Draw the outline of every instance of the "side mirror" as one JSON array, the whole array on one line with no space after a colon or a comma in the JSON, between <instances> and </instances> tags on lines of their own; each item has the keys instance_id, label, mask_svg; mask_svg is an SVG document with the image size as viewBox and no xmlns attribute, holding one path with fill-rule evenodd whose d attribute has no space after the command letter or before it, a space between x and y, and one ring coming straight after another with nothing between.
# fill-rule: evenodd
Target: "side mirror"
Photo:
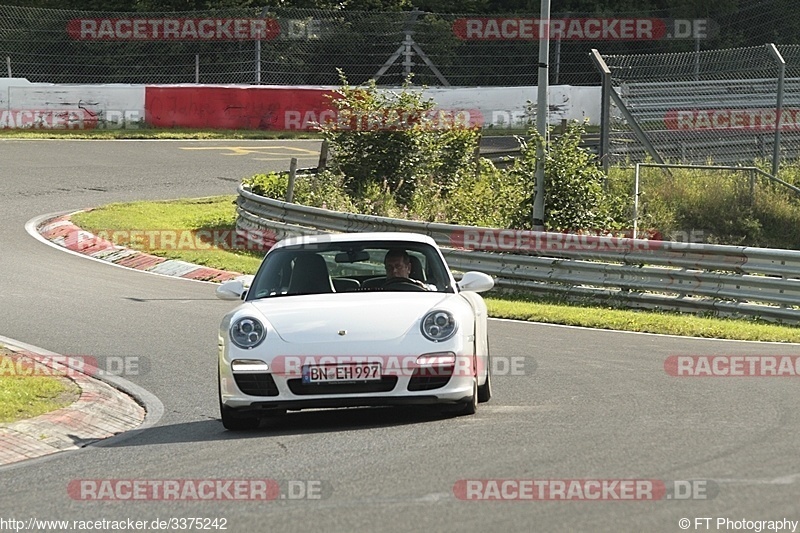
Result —
<instances>
[{"instance_id":1,"label":"side mirror","mask_svg":"<svg viewBox=\"0 0 800 533\"><path fill-rule=\"evenodd\" d=\"M456 284L460 291L482 292L487 291L494 287L494 281L492 277L484 273L475 271L469 271L464 274L462 279Z\"/></svg>"},{"instance_id":2,"label":"side mirror","mask_svg":"<svg viewBox=\"0 0 800 533\"><path fill-rule=\"evenodd\" d=\"M254 276L250 275L242 276L235 279L224 282L215 291L217 298L224 300L240 300L244 298L249 287L253 280Z\"/></svg>"},{"instance_id":3,"label":"side mirror","mask_svg":"<svg viewBox=\"0 0 800 533\"><path fill-rule=\"evenodd\" d=\"M222 300L240 300L245 291L243 282L239 280L230 280L223 283L217 288L215 293L217 297Z\"/></svg>"}]
</instances>

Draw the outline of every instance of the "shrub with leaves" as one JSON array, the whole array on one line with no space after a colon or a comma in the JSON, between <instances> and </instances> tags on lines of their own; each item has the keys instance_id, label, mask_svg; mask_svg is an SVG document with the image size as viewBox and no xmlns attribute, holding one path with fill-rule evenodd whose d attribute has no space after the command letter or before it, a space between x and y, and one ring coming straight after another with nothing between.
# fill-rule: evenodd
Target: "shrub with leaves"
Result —
<instances>
[{"instance_id":1,"label":"shrub with leaves","mask_svg":"<svg viewBox=\"0 0 800 533\"><path fill-rule=\"evenodd\" d=\"M376 187L384 193L392 195L400 207L407 207L418 184L433 185L445 196L456 187L467 172L474 172L473 153L480 139L478 130L453 124L450 114L435 110L433 99L423 99L421 92L412 90L408 79L400 92L379 91L373 79L364 87L351 87L340 72L342 83L331 103L337 111L337 119L319 125L320 130L329 143L334 155L331 170L342 175L345 190L352 199L375 194Z\"/></svg>"},{"instance_id":2,"label":"shrub with leaves","mask_svg":"<svg viewBox=\"0 0 800 533\"><path fill-rule=\"evenodd\" d=\"M356 212L358 209L352 199L344 193L341 175L332 172L326 171L316 175L298 175L295 181L293 196L293 203L347 212ZM243 180L243 184L249 187L254 194L283 201L286 197L288 186L288 174L271 172L267 174L259 174Z\"/></svg>"},{"instance_id":3,"label":"shrub with leaves","mask_svg":"<svg viewBox=\"0 0 800 533\"><path fill-rule=\"evenodd\" d=\"M578 122L571 122L563 133L544 146L545 168L545 224L548 231L613 230L621 226L626 206L620 202L605 193L605 175L597 165L595 155L579 145L586 128ZM523 199L513 218L514 227L531 228L532 221L533 196L536 184L535 174L537 161L536 145L546 143L536 131L530 131L532 142L520 141L522 145L521 157L516 160L510 171L523 188L531 193Z\"/></svg>"},{"instance_id":4,"label":"shrub with leaves","mask_svg":"<svg viewBox=\"0 0 800 533\"><path fill-rule=\"evenodd\" d=\"M448 219L444 221L457 224L501 228L513 227L514 220L517 216L524 217L517 212L530 196L532 189L527 189L527 180L523 179L520 173L515 173L496 168L490 160L483 158L480 161L480 173L465 178L458 190L454 191L447 200L444 210Z\"/></svg>"}]
</instances>

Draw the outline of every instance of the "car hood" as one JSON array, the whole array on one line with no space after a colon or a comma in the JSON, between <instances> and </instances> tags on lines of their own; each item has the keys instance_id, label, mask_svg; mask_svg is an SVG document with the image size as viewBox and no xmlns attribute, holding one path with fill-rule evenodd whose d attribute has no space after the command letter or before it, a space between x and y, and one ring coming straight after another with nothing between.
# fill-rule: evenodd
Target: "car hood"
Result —
<instances>
[{"instance_id":1,"label":"car hood","mask_svg":"<svg viewBox=\"0 0 800 533\"><path fill-rule=\"evenodd\" d=\"M402 337L413 327L417 327L422 316L432 308L451 308L444 303L458 297L454 294L407 292L389 293L383 292L378 294L367 293L311 295L269 298L250 302L263 316L272 328L287 343L312 343L330 341L345 338L348 342L361 341L386 341Z\"/></svg>"}]
</instances>

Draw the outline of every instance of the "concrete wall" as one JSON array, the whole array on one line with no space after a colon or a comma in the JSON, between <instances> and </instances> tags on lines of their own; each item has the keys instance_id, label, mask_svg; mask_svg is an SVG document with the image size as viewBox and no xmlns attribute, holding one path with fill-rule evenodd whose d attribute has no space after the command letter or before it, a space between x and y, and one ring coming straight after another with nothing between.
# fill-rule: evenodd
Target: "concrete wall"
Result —
<instances>
[{"instance_id":1,"label":"concrete wall","mask_svg":"<svg viewBox=\"0 0 800 533\"><path fill-rule=\"evenodd\" d=\"M328 98L337 87L237 86L203 85L152 86L138 85L74 85L34 84L20 78L0 78L0 128L132 128L142 126L233 129L296 130L312 130L315 122L337 119ZM537 87L486 87L482 88L431 88L425 90L423 96L433 98L439 109L458 120L488 128L524 127L527 120L526 109L537 97ZM585 121L599 125L600 87L552 86L549 91L550 124L559 124L563 119Z\"/></svg>"}]
</instances>

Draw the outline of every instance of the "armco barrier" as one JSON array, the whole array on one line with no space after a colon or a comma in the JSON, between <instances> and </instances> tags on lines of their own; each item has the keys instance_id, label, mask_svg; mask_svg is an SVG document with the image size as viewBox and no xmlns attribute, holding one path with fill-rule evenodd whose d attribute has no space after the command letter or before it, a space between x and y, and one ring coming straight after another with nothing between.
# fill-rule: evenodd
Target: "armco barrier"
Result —
<instances>
[{"instance_id":1,"label":"armco barrier","mask_svg":"<svg viewBox=\"0 0 800 533\"><path fill-rule=\"evenodd\" d=\"M241 230L273 231L279 237L338 232L390 231L415 232L429 235L441 246L451 268L462 271L477 270L493 276L498 287L524 289L538 293L610 301L621 306L756 317L789 323L800 323L800 251L631 239L530 232L421 222L337 212L261 197L240 186L237 204L237 227Z\"/></svg>"}]
</instances>

